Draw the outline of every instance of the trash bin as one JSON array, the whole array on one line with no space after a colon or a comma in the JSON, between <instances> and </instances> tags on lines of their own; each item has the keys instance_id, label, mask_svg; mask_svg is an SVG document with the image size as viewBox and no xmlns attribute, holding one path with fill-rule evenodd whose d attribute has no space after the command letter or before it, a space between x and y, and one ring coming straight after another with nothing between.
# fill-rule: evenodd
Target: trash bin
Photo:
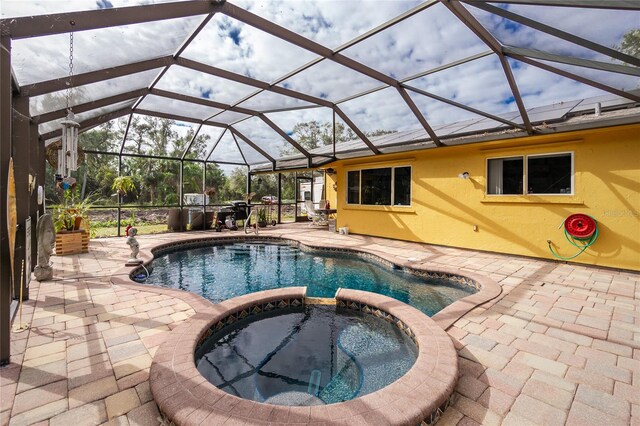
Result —
<instances>
[{"instance_id":1,"label":"trash bin","mask_svg":"<svg viewBox=\"0 0 640 426\"><path fill-rule=\"evenodd\" d=\"M204 222L204 216L202 211L192 211L191 214L191 230L203 230Z\"/></svg>"},{"instance_id":2,"label":"trash bin","mask_svg":"<svg viewBox=\"0 0 640 426\"><path fill-rule=\"evenodd\" d=\"M181 231L181 210L178 208L174 208L169 210L168 215L168 230L170 231L177 232Z\"/></svg>"},{"instance_id":3,"label":"trash bin","mask_svg":"<svg viewBox=\"0 0 640 426\"><path fill-rule=\"evenodd\" d=\"M203 230L203 214L201 209L185 208L183 211L182 218L183 230Z\"/></svg>"}]
</instances>

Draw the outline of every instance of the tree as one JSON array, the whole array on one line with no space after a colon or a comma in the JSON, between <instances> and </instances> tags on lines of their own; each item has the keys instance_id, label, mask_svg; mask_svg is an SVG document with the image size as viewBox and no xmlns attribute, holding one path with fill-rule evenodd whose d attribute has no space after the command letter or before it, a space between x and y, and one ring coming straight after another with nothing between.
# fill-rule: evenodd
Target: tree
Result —
<instances>
[{"instance_id":1,"label":"tree","mask_svg":"<svg viewBox=\"0 0 640 426\"><path fill-rule=\"evenodd\" d=\"M245 199L246 189L246 183L247 175L246 168L238 167L233 169L227 178L225 184L222 188L220 199L227 201L241 199L239 200Z\"/></svg>"},{"instance_id":2,"label":"tree","mask_svg":"<svg viewBox=\"0 0 640 426\"><path fill-rule=\"evenodd\" d=\"M619 46L616 46L617 50L618 50L628 55L638 58L640 58L640 29L634 29L629 31L623 35L622 40Z\"/></svg>"},{"instance_id":3,"label":"tree","mask_svg":"<svg viewBox=\"0 0 640 426\"><path fill-rule=\"evenodd\" d=\"M223 203L231 200L224 198L224 189L227 179L227 178L222 170L217 164L213 163L206 163L206 177L205 188L215 188L216 192L214 196L209 198L209 202L213 204L218 204Z\"/></svg>"},{"instance_id":4,"label":"tree","mask_svg":"<svg viewBox=\"0 0 640 426\"><path fill-rule=\"evenodd\" d=\"M294 135L292 137L304 148L308 151L324 146L333 144L333 124L330 122L321 123L315 120L309 122L299 123L294 126L293 131ZM340 122L336 122L336 143L357 139L357 136L353 130ZM366 132L365 135L369 137L377 136L397 132L390 130L378 129L371 132ZM281 156L294 155L300 153L293 146L287 145L281 151Z\"/></svg>"},{"instance_id":5,"label":"tree","mask_svg":"<svg viewBox=\"0 0 640 426\"><path fill-rule=\"evenodd\" d=\"M278 177L277 174L261 174L252 176L251 191L256 193L254 201L259 202L263 196L276 196L277 194Z\"/></svg>"},{"instance_id":6,"label":"tree","mask_svg":"<svg viewBox=\"0 0 640 426\"><path fill-rule=\"evenodd\" d=\"M331 145L333 142L333 126L331 122L322 123L314 120L309 122L299 123L294 126L292 138L308 151L322 146ZM355 133L349 128L339 121L336 125L336 142L341 142L357 138ZM299 154L299 151L292 146L287 145L281 151L282 156Z\"/></svg>"},{"instance_id":7,"label":"tree","mask_svg":"<svg viewBox=\"0 0 640 426\"><path fill-rule=\"evenodd\" d=\"M389 134L395 133L398 132L394 130L390 130L378 129L371 132L367 132L366 135L366 136L370 137L374 137Z\"/></svg>"}]
</instances>

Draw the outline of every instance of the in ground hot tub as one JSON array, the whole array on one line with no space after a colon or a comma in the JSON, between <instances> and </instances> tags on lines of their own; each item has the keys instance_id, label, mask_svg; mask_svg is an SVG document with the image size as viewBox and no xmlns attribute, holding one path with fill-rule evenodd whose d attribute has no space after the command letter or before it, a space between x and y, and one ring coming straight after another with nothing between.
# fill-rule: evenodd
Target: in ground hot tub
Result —
<instances>
[{"instance_id":1,"label":"in ground hot tub","mask_svg":"<svg viewBox=\"0 0 640 426\"><path fill-rule=\"evenodd\" d=\"M415 362L419 350L412 338L394 324L378 316L336 305L311 303L248 316L212 335L197 348L195 357L198 370L212 384L230 394L246 399L278 405L320 405L342 402L377 391L402 377Z\"/></svg>"},{"instance_id":2,"label":"in ground hot tub","mask_svg":"<svg viewBox=\"0 0 640 426\"><path fill-rule=\"evenodd\" d=\"M358 290L339 289L333 301L334 305L318 306L316 300L306 297L306 287L289 287L248 294L206 307L204 301L197 314L172 331L155 354L150 373L151 392L162 413L177 425L226 424L375 424L400 425L433 424L450 404L457 379L457 355L451 339L432 319L410 306L386 296Z\"/></svg>"}]
</instances>

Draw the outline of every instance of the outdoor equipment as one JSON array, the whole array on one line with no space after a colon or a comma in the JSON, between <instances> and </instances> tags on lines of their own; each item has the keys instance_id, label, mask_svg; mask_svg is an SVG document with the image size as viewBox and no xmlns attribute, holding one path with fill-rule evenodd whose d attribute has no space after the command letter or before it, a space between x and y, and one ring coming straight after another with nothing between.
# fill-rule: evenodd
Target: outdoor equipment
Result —
<instances>
[{"instance_id":1,"label":"outdoor equipment","mask_svg":"<svg viewBox=\"0 0 640 426\"><path fill-rule=\"evenodd\" d=\"M219 232L224 228L229 229L234 231L238 229L236 221L240 220L245 221L248 215L247 213L248 207L247 203L243 201L238 200L232 201L230 206L226 206L220 209L216 216L215 222L216 226L216 231Z\"/></svg>"},{"instance_id":2,"label":"outdoor equipment","mask_svg":"<svg viewBox=\"0 0 640 426\"><path fill-rule=\"evenodd\" d=\"M579 213L573 214L564 219L558 228L561 228L564 224L564 229L565 237L570 244L579 249L577 253L572 256L566 257L560 255L553 249L551 240L547 240L548 247L555 258L562 260L570 260L580 255L588 248L596 242L599 233L597 221L589 215Z\"/></svg>"}]
</instances>

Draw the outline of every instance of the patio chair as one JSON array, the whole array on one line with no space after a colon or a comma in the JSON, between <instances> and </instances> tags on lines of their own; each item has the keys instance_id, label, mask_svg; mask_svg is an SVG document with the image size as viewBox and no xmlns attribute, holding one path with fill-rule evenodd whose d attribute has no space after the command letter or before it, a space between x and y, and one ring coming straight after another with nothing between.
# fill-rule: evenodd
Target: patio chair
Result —
<instances>
[{"instance_id":1,"label":"patio chair","mask_svg":"<svg viewBox=\"0 0 640 426\"><path fill-rule=\"evenodd\" d=\"M319 213L317 212L313 203L311 200L306 200L305 203L305 207L307 212L307 216L310 221L309 226L314 225L319 225L320 223L321 218Z\"/></svg>"}]
</instances>

